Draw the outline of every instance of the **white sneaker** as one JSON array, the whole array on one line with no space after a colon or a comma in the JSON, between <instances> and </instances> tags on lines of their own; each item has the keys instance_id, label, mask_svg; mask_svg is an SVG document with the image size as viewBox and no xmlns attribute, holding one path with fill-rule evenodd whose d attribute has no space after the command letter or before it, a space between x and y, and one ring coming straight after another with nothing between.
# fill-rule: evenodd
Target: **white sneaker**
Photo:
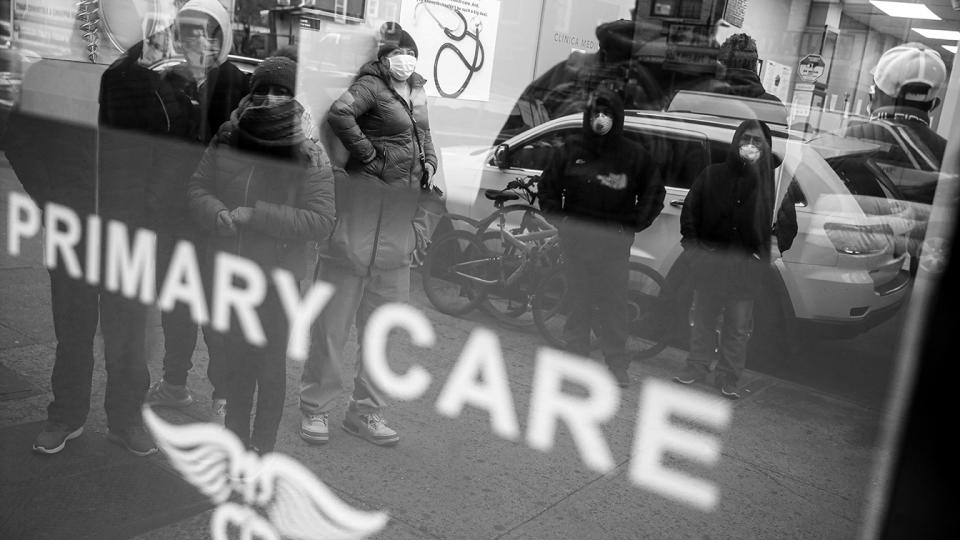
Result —
<instances>
[{"instance_id":1,"label":"white sneaker","mask_svg":"<svg viewBox=\"0 0 960 540\"><path fill-rule=\"evenodd\" d=\"M311 414L301 413L300 435L302 439L311 444L323 444L329 442L329 414L325 413Z\"/></svg>"},{"instance_id":2,"label":"white sneaker","mask_svg":"<svg viewBox=\"0 0 960 540\"><path fill-rule=\"evenodd\" d=\"M391 446L396 445L399 441L399 436L396 431L386 426L385 421L379 412L364 414L348 409L342 424L343 429L349 433L364 439L374 444L382 446Z\"/></svg>"}]
</instances>

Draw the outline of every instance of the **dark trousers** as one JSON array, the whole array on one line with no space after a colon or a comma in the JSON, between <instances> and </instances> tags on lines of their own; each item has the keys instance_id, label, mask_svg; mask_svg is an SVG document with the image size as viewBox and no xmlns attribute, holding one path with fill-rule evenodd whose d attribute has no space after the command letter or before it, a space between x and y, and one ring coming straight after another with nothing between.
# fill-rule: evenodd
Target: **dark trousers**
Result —
<instances>
[{"instance_id":1,"label":"dark trousers","mask_svg":"<svg viewBox=\"0 0 960 540\"><path fill-rule=\"evenodd\" d=\"M192 367L192 358L197 342L198 325L193 319L188 305L178 302L172 310L161 312L161 322L164 339L163 378L167 383L175 385L186 385L188 372ZM157 253L157 282L158 290L162 287L176 243L181 240L193 243L200 261L204 261L203 243L196 241L196 236L188 233L178 233L159 231ZM213 399L224 398L224 392L218 389L223 383L222 336L204 326L203 333L209 356L207 376L213 387ZM211 288L210 272L204 272L204 289L208 295L208 302Z\"/></svg>"},{"instance_id":2,"label":"dark trousers","mask_svg":"<svg viewBox=\"0 0 960 540\"><path fill-rule=\"evenodd\" d=\"M737 385L746 364L746 351L753 327L753 300L727 295L707 287L702 287L695 291L694 298L690 350L687 362L689 367L704 376L708 373L717 348L719 353L716 377L718 384L728 384ZM716 331L719 317L722 313L723 319L718 346Z\"/></svg>"},{"instance_id":3,"label":"dark trousers","mask_svg":"<svg viewBox=\"0 0 960 540\"><path fill-rule=\"evenodd\" d=\"M288 339L286 317L275 291L271 287L264 302L257 311L268 343L261 347L248 343L236 318L232 318L230 334L224 335L223 385L227 402L225 426L238 436L245 444L251 444L265 452L273 451L283 410L286 386L286 347ZM256 393L256 407L251 434L251 415L254 411L254 397Z\"/></svg>"},{"instance_id":4,"label":"dark trousers","mask_svg":"<svg viewBox=\"0 0 960 540\"><path fill-rule=\"evenodd\" d=\"M571 310L564 328L564 336L571 351L585 356L589 354L591 329L596 332L606 363L612 368L627 367L629 360L626 345L628 335L627 312L628 305L627 300L629 273L629 250L634 235L617 230L568 226L561 231L561 240L571 303Z\"/></svg>"},{"instance_id":5,"label":"dark trousers","mask_svg":"<svg viewBox=\"0 0 960 540\"><path fill-rule=\"evenodd\" d=\"M51 382L54 398L48 407L48 419L75 428L84 424L90 409L90 397L94 362L93 343L99 318L103 338L107 385L104 405L109 428L113 430L142 425L141 406L150 380L145 359L145 329L147 308L135 300L130 300L114 293L100 293L99 289L69 276L63 267L59 266L49 272L51 283L51 299L57 346Z\"/></svg>"}]
</instances>

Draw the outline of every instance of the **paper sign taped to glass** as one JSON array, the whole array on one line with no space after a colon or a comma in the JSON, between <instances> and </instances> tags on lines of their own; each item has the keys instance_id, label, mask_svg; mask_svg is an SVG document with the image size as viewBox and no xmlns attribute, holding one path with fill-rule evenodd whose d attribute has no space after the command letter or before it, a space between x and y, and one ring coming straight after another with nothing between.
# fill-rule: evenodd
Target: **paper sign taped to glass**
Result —
<instances>
[{"instance_id":1,"label":"paper sign taped to glass","mask_svg":"<svg viewBox=\"0 0 960 540\"><path fill-rule=\"evenodd\" d=\"M489 101L500 10L500 0L402 0L399 22L413 37L417 44L419 52L417 71L427 79L426 91L428 96L480 101Z\"/></svg>"}]
</instances>

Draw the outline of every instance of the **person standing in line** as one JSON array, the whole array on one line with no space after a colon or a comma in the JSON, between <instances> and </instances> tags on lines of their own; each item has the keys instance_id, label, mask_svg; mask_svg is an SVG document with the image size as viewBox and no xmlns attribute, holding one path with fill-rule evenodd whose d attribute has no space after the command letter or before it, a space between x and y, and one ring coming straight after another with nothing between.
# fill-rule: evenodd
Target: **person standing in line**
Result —
<instances>
[{"instance_id":1,"label":"person standing in line","mask_svg":"<svg viewBox=\"0 0 960 540\"><path fill-rule=\"evenodd\" d=\"M409 300L410 270L415 252L423 253L441 212L441 192L431 184L438 162L429 127L424 78L415 72L418 50L414 39L395 22L383 25L377 59L364 65L347 91L331 105L328 117L329 126L350 153L344 173L337 176L336 190L338 223L327 247L321 250L316 277L335 286L335 292L313 328L311 349L301 377L300 408L302 413L299 434L307 443L322 444L329 440L329 413L345 390L342 375L344 350L351 325L356 322L359 344L363 341L364 326L374 310L385 303ZM399 433L387 426L382 414L386 402L380 390L374 386L364 368L363 348L358 349L354 387L341 427L349 433L381 446L398 444Z\"/></svg>"},{"instance_id":2,"label":"person standing in line","mask_svg":"<svg viewBox=\"0 0 960 540\"><path fill-rule=\"evenodd\" d=\"M276 268L287 269L298 281L304 275L307 241L329 236L333 227L335 214L333 170L323 151L304 135L302 123L303 107L294 99L296 63L287 58L272 57L265 60L253 73L251 94L243 99L229 121L224 124L212 141L189 185L189 205L195 221L207 234L207 267L216 253L227 252L253 260L267 276ZM285 394L287 328L286 319L276 288L270 285L266 297L256 311L262 325L267 342L261 346L248 343L235 315L224 341L223 389L227 400L225 425L256 452L265 453L273 450L282 413ZM256 408L252 432L250 423L256 391Z\"/></svg>"},{"instance_id":3,"label":"person standing in line","mask_svg":"<svg viewBox=\"0 0 960 540\"><path fill-rule=\"evenodd\" d=\"M772 237L776 233L780 254L789 249L797 232L796 212L791 197L785 197L774 222L775 195L776 191L774 170L781 162L773 153L771 133L767 125L759 120L744 120L736 130L725 162L707 166L696 179L685 199L681 215L681 243L685 252L690 252L694 293L693 316L689 353L684 371L673 380L686 385L704 381L709 373L715 350L717 321L723 315L719 347L720 356L714 383L725 398L740 399L740 380L746 364L746 351L753 327L753 305L770 265Z\"/></svg>"},{"instance_id":4,"label":"person standing in line","mask_svg":"<svg viewBox=\"0 0 960 540\"><path fill-rule=\"evenodd\" d=\"M166 70L161 76L175 91L176 103L167 105L173 120L172 136L155 142L158 165L147 172L137 162L130 162L130 174L153 174L149 184L147 212L148 225L158 233L157 267L158 288L163 281L177 241L188 241L200 247L198 233L188 214L186 200L186 185L199 163L206 146L249 90L248 76L227 60L232 42L231 18L218 0L191 0L182 6L176 16L176 25L185 62ZM188 306L179 302L173 309L162 313L161 320L164 338L163 375L148 391L146 402L155 406L180 408L190 405L195 400L186 385L197 340L198 323L192 319ZM205 327L204 336L209 356L207 375L213 388L213 412L218 419L225 414L225 398L221 390L222 372L217 333ZM117 110L116 115L132 115L132 108ZM130 65L131 70L144 68Z\"/></svg>"},{"instance_id":5,"label":"person standing in line","mask_svg":"<svg viewBox=\"0 0 960 540\"><path fill-rule=\"evenodd\" d=\"M621 387L629 386L628 368L630 360L626 345L628 335L627 302L630 250L636 233L648 228L662 210L666 191L647 151L624 135L624 109L620 97L611 90L601 88L592 93L584 112L582 133L568 139L554 153L539 182L540 207L558 227L568 280L572 310L565 324L564 333L569 351L589 357L591 326L596 326L606 364Z\"/></svg>"}]
</instances>

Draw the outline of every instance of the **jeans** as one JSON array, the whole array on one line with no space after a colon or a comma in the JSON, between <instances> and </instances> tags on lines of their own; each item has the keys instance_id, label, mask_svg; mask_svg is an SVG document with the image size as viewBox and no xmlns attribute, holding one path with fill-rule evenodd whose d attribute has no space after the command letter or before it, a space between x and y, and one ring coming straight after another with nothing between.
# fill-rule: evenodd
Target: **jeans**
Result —
<instances>
[{"instance_id":1,"label":"jeans","mask_svg":"<svg viewBox=\"0 0 960 540\"><path fill-rule=\"evenodd\" d=\"M192 367L192 356L196 347L198 326L191 316L189 306L183 303L177 303L171 311L161 312L161 323L164 337L163 380L170 384L182 386L186 384L188 372ZM203 334L209 357L207 376L213 387L213 399L224 397L223 384L223 336L207 327L203 327ZM181 240L192 242L198 251L202 251L202 244L189 234L176 234L160 231L158 235L157 254L157 286L159 291L162 286L176 243ZM211 288L210 272L204 272L204 290L209 292ZM198 253L198 259L204 260L202 253Z\"/></svg>"},{"instance_id":2,"label":"jeans","mask_svg":"<svg viewBox=\"0 0 960 540\"><path fill-rule=\"evenodd\" d=\"M611 368L617 369L628 366L629 360L626 345L628 334L627 312L628 304L627 299L629 276L629 248L633 240L633 235L624 232L582 227L574 228L567 225L561 235L562 247L572 309L565 324L564 335L570 351L585 356L589 355L591 330L595 330L600 342L605 361Z\"/></svg>"},{"instance_id":3,"label":"jeans","mask_svg":"<svg viewBox=\"0 0 960 540\"><path fill-rule=\"evenodd\" d=\"M62 266L50 270L51 296L55 335L58 341L51 383L54 398L48 407L48 419L75 428L84 425L90 408L90 399L94 361L93 342L99 318L103 338L107 381L104 405L109 429L116 430L142 425L141 407L149 382L145 346L146 307L135 300L127 299L116 293L99 292L98 288L69 276ZM77 252L83 253L82 242Z\"/></svg>"},{"instance_id":4,"label":"jeans","mask_svg":"<svg viewBox=\"0 0 960 540\"><path fill-rule=\"evenodd\" d=\"M405 302L409 300L410 273L409 266L367 276L357 276L348 269L323 261L319 270L319 279L334 285L335 291L312 330L310 352L301 377L300 409L307 414L328 413L345 390L342 378L344 363L343 353L351 325L355 322L358 332L358 344L362 345L364 328L372 312L382 305L392 302ZM364 370L362 346L358 348L353 392L350 401L350 409L365 413L376 412L386 405L386 401L381 392L373 384Z\"/></svg>"},{"instance_id":5,"label":"jeans","mask_svg":"<svg viewBox=\"0 0 960 540\"><path fill-rule=\"evenodd\" d=\"M283 410L286 387L286 347L288 339L286 317L275 289L270 288L266 299L256 311L263 327L267 343L263 346L251 345L246 339L235 316L231 322L231 332L223 338L224 356L221 384L227 403L224 425L246 443L252 444L263 452L273 451ZM251 416L254 412L254 396L256 392L256 406L251 435Z\"/></svg>"},{"instance_id":6,"label":"jeans","mask_svg":"<svg viewBox=\"0 0 960 540\"><path fill-rule=\"evenodd\" d=\"M688 368L704 376L708 373L717 348L719 349L716 380L720 384L737 385L746 365L746 350L753 328L753 300L734 297L716 292L706 288L700 288L694 292L693 317L690 342L690 352L687 360ZM718 348L716 334L717 322L722 312L723 318Z\"/></svg>"}]
</instances>

